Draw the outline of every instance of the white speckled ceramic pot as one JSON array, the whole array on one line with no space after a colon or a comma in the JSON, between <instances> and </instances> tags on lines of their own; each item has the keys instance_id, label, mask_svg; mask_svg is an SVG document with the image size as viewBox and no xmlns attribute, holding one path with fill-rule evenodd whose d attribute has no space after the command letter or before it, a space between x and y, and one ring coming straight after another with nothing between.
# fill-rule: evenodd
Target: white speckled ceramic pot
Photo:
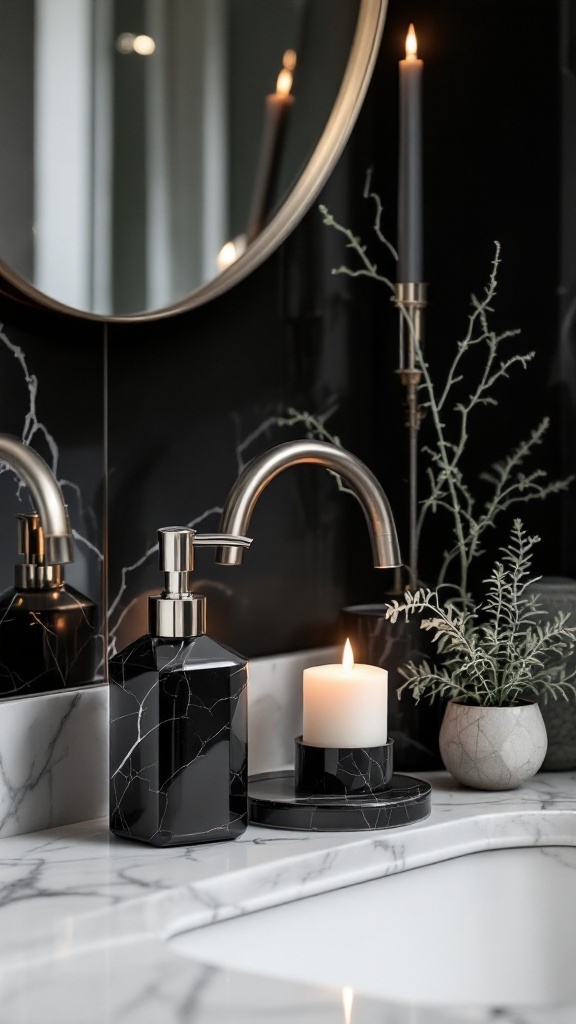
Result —
<instances>
[{"instance_id":1,"label":"white speckled ceramic pot","mask_svg":"<svg viewBox=\"0 0 576 1024\"><path fill-rule=\"evenodd\" d=\"M515 706L499 707L478 707L455 700L448 702L440 731L439 742L442 759L446 768L456 780L469 787L485 790L504 790L516 788L524 781L534 775L542 765L547 749L547 734L541 711L537 704L529 701L519 701Z\"/></svg>"}]
</instances>

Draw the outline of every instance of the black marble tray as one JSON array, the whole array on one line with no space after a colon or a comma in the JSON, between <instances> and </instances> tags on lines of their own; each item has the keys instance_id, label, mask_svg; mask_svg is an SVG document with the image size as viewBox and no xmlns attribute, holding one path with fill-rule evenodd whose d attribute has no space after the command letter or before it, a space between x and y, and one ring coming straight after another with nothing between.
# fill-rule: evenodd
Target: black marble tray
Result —
<instances>
[{"instance_id":1,"label":"black marble tray","mask_svg":"<svg viewBox=\"0 0 576 1024\"><path fill-rule=\"evenodd\" d=\"M380 793L365 795L296 795L294 771L286 770L251 776L248 781L248 816L251 824L272 828L313 831L351 831L395 828L421 821L429 816L431 809L431 785L423 780L400 774L393 774L391 788Z\"/></svg>"}]
</instances>

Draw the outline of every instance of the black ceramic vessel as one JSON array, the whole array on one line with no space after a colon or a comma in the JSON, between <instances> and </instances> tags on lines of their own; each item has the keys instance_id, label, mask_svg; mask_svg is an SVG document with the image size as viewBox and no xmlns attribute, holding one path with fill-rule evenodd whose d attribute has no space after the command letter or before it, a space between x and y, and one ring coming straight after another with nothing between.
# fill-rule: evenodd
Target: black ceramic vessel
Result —
<instances>
[{"instance_id":1,"label":"black ceramic vessel","mask_svg":"<svg viewBox=\"0 0 576 1024\"><path fill-rule=\"evenodd\" d=\"M338 794L359 795L374 794L382 792L390 787L393 773L393 741L376 747L362 748L330 748L314 746L304 743L299 736L295 741L295 788L298 795L311 794Z\"/></svg>"},{"instance_id":2,"label":"black ceramic vessel","mask_svg":"<svg viewBox=\"0 0 576 1024\"><path fill-rule=\"evenodd\" d=\"M240 655L205 634L189 639L160 639L147 634L110 659L110 828L116 835L158 846L184 845L234 839L245 831L247 820L247 784L246 661Z\"/></svg>"},{"instance_id":3,"label":"black ceramic vessel","mask_svg":"<svg viewBox=\"0 0 576 1024\"><path fill-rule=\"evenodd\" d=\"M98 624L98 609L92 601L65 584L46 590L11 590L0 596L0 698L19 697L66 689L94 683L101 653Z\"/></svg>"}]
</instances>

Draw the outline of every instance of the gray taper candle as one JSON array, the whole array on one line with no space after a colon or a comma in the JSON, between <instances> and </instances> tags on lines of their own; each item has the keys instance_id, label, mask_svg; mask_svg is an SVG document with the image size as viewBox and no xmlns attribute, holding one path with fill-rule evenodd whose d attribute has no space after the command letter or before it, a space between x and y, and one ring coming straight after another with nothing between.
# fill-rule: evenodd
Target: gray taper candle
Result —
<instances>
[{"instance_id":1,"label":"gray taper candle","mask_svg":"<svg viewBox=\"0 0 576 1024\"><path fill-rule=\"evenodd\" d=\"M416 38L412 24L406 40L406 59L399 61L399 132L400 136L398 190L398 252L397 281L402 282L420 283L423 279L422 183L422 119L421 86L423 63L416 55Z\"/></svg>"}]
</instances>

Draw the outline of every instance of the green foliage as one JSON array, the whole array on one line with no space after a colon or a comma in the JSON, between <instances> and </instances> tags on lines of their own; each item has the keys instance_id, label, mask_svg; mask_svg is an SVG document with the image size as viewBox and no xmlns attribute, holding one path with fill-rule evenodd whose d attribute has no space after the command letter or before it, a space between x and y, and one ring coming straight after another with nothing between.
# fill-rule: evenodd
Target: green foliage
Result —
<instances>
[{"instance_id":1,"label":"green foliage","mask_svg":"<svg viewBox=\"0 0 576 1024\"><path fill-rule=\"evenodd\" d=\"M502 561L495 561L491 574L484 582L487 586L485 596L472 610L462 609L449 600L444 601L437 590L406 591L403 601L394 601L388 606L387 617L394 623L400 615L423 614L421 628L430 632L440 659L440 668L426 661L418 665L411 661L399 671L406 680L397 693L408 688L417 702L424 696L463 700L483 706L506 706L528 695L567 698L567 691L576 692L572 679L576 673L566 675L566 658L576 647L576 627L567 627L568 613L559 613L553 620L543 621L546 615L536 594L526 592L535 579L530 577L531 551L540 538L527 535L520 519L515 519L509 544L501 549Z\"/></svg>"}]
</instances>

